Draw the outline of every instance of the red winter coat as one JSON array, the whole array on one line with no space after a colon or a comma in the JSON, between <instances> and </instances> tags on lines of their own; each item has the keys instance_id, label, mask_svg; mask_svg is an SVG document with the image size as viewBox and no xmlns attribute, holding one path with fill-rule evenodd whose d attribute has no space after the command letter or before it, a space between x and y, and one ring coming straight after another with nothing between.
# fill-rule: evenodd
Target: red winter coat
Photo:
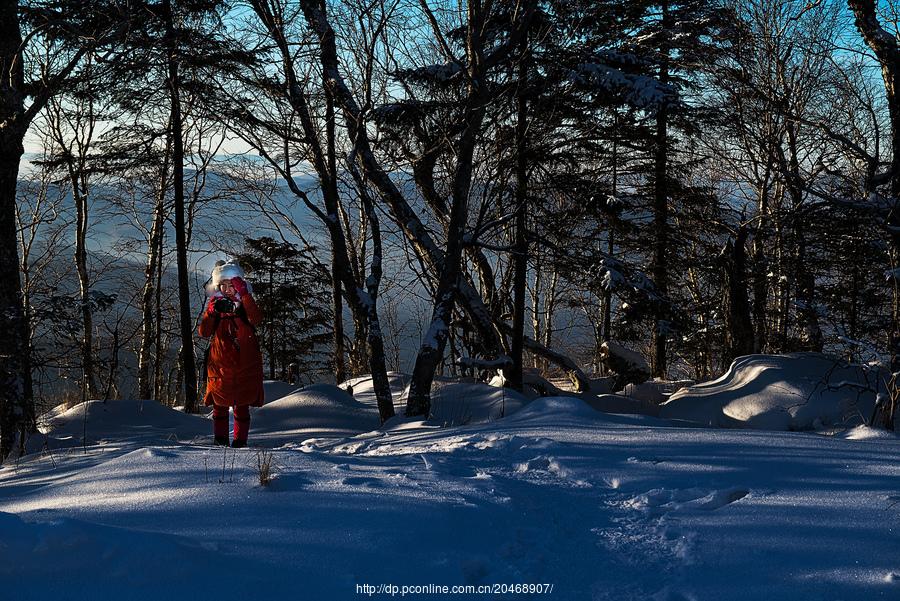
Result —
<instances>
[{"instance_id":1,"label":"red winter coat","mask_svg":"<svg viewBox=\"0 0 900 601\"><path fill-rule=\"evenodd\" d=\"M202 317L198 330L201 337L212 337L207 365L207 387L204 401L205 405L233 406L240 405L262 406L264 401L262 356L255 328L261 321L262 315L253 298L248 294L242 297L237 313L217 315L206 311Z\"/></svg>"}]
</instances>

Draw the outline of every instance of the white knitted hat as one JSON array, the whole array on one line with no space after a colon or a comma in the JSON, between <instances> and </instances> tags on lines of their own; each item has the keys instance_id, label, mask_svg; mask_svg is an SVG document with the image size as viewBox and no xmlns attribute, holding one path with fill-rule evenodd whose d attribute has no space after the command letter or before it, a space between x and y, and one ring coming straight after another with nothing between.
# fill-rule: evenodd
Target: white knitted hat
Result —
<instances>
[{"instance_id":1,"label":"white knitted hat","mask_svg":"<svg viewBox=\"0 0 900 601\"><path fill-rule=\"evenodd\" d=\"M235 277L239 277L247 281L244 271L240 265L232 260L226 261L220 260L215 263L210 280L206 287L207 296L212 296L218 292L218 286L221 282L229 280ZM248 281L248 289L252 294L252 287Z\"/></svg>"}]
</instances>

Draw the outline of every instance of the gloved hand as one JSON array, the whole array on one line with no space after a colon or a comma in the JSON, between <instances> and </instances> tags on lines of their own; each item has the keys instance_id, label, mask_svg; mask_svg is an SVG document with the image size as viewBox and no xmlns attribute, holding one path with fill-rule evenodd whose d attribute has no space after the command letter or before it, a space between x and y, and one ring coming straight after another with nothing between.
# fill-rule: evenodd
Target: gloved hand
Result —
<instances>
[{"instance_id":1,"label":"gloved hand","mask_svg":"<svg viewBox=\"0 0 900 601\"><path fill-rule=\"evenodd\" d=\"M206 308L206 312L212 315L217 315L218 313L215 308L215 304L218 299L215 297L210 298Z\"/></svg>"},{"instance_id":2,"label":"gloved hand","mask_svg":"<svg viewBox=\"0 0 900 601\"><path fill-rule=\"evenodd\" d=\"M246 282L242 278L238 277L235 277L230 280L239 298L244 296L248 294L248 287Z\"/></svg>"}]
</instances>

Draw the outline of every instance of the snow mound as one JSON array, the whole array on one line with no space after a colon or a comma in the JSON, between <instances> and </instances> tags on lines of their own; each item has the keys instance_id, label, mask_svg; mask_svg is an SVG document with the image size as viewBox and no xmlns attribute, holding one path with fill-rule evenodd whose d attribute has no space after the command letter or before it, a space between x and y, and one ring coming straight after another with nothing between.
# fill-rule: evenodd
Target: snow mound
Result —
<instances>
[{"instance_id":1,"label":"snow mound","mask_svg":"<svg viewBox=\"0 0 900 601\"><path fill-rule=\"evenodd\" d=\"M850 426L863 423L873 410L876 392L884 390L884 375L859 365L851 364L839 358L816 353L796 353L784 355L750 355L737 358L724 375L713 381L688 387L675 393L661 406L660 417L685 420L716 427L773 430L807 430L833 426Z\"/></svg>"},{"instance_id":2,"label":"snow mound","mask_svg":"<svg viewBox=\"0 0 900 601\"><path fill-rule=\"evenodd\" d=\"M547 418L573 418L579 421L589 421L599 418L599 413L579 398L568 396L560 396L558 397L545 397L537 399L521 410L512 418L516 421L529 421L536 420L541 421Z\"/></svg>"},{"instance_id":3,"label":"snow mound","mask_svg":"<svg viewBox=\"0 0 900 601\"><path fill-rule=\"evenodd\" d=\"M477 382L462 382L457 380L441 379L436 381L431 393L431 417L429 421L448 426L455 425L486 423L513 414L529 403L529 398L507 387L497 387Z\"/></svg>"},{"instance_id":4,"label":"snow mound","mask_svg":"<svg viewBox=\"0 0 900 601\"><path fill-rule=\"evenodd\" d=\"M358 400L367 404L376 405L376 401L372 376L367 374L363 376L358 377L347 380L338 385L345 390L352 389L352 395ZM395 405L395 411L398 407L404 390L407 386L410 378L408 374L397 372L388 372L387 375Z\"/></svg>"},{"instance_id":5,"label":"snow mound","mask_svg":"<svg viewBox=\"0 0 900 601\"><path fill-rule=\"evenodd\" d=\"M561 389L532 369L525 369L523 372L523 393L526 398L530 400L542 396L564 396L571 393ZM500 387L505 387L506 383L506 379L501 370L487 382L489 386Z\"/></svg>"},{"instance_id":6,"label":"snow mound","mask_svg":"<svg viewBox=\"0 0 900 601\"><path fill-rule=\"evenodd\" d=\"M251 436L258 436L267 434L290 437L313 430L329 433L339 436L351 435L372 430L379 426L379 417L375 405L361 402L349 394L343 389L331 384L313 384L305 387L255 410L251 423Z\"/></svg>"},{"instance_id":7,"label":"snow mound","mask_svg":"<svg viewBox=\"0 0 900 601\"><path fill-rule=\"evenodd\" d=\"M151 400L116 400L104 401L94 400L82 403L57 415L46 422L41 431L55 439L67 439L87 443L104 440L140 438L189 439L201 434L208 434L209 422L201 416L185 414Z\"/></svg>"},{"instance_id":8,"label":"snow mound","mask_svg":"<svg viewBox=\"0 0 900 601\"><path fill-rule=\"evenodd\" d=\"M644 403L655 405L660 405L666 401L669 397L660 388L666 383L662 382L649 381L639 384L629 384L625 386L624 395L637 401Z\"/></svg>"},{"instance_id":9,"label":"snow mound","mask_svg":"<svg viewBox=\"0 0 900 601\"><path fill-rule=\"evenodd\" d=\"M602 360L610 370L616 374L616 381L614 385L614 391L619 390L627 383L640 383L650 378L651 371L647 362L642 355L617 343L610 341L606 341L601 345L600 354Z\"/></svg>"},{"instance_id":10,"label":"snow mound","mask_svg":"<svg viewBox=\"0 0 900 601\"><path fill-rule=\"evenodd\" d=\"M486 423L511 414L530 402L528 397L508 388L498 388L467 377L435 376L433 383L431 397L431 417L421 427L444 426ZM343 389L352 388L353 397L363 405L370 408L377 413L377 405L371 375L366 375L345 381L339 387ZM395 413L401 417L405 411L409 392L410 375L398 372L387 372L394 402ZM390 420L385 426L389 430L398 420Z\"/></svg>"},{"instance_id":11,"label":"snow mound","mask_svg":"<svg viewBox=\"0 0 900 601\"><path fill-rule=\"evenodd\" d=\"M836 437L849 440L893 439L897 438L896 433L891 432L884 430L870 427L866 425L858 425L858 426L837 434Z\"/></svg>"},{"instance_id":12,"label":"snow mound","mask_svg":"<svg viewBox=\"0 0 900 601\"><path fill-rule=\"evenodd\" d=\"M301 389L302 386L295 384L290 384L286 382L274 380L264 380L264 387L265 399L267 403L274 401L289 395Z\"/></svg>"},{"instance_id":13,"label":"snow mound","mask_svg":"<svg viewBox=\"0 0 900 601\"><path fill-rule=\"evenodd\" d=\"M623 414L632 414L658 416L660 411L658 403L616 394L588 395L586 394L581 397L584 402L595 410L606 413Z\"/></svg>"}]
</instances>

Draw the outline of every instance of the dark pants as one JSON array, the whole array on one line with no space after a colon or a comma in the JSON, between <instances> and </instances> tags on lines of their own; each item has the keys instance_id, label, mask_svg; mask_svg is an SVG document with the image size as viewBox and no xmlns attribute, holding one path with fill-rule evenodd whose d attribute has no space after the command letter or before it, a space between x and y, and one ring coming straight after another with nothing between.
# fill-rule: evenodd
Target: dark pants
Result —
<instances>
[{"instance_id":1,"label":"dark pants","mask_svg":"<svg viewBox=\"0 0 900 601\"><path fill-rule=\"evenodd\" d=\"M249 433L250 421L250 407L247 405L239 405L234 407L234 427L233 436L234 440L246 442ZM221 437L227 440L228 434L228 421L229 407L217 405L213 405L213 415L214 435L217 439Z\"/></svg>"}]
</instances>

